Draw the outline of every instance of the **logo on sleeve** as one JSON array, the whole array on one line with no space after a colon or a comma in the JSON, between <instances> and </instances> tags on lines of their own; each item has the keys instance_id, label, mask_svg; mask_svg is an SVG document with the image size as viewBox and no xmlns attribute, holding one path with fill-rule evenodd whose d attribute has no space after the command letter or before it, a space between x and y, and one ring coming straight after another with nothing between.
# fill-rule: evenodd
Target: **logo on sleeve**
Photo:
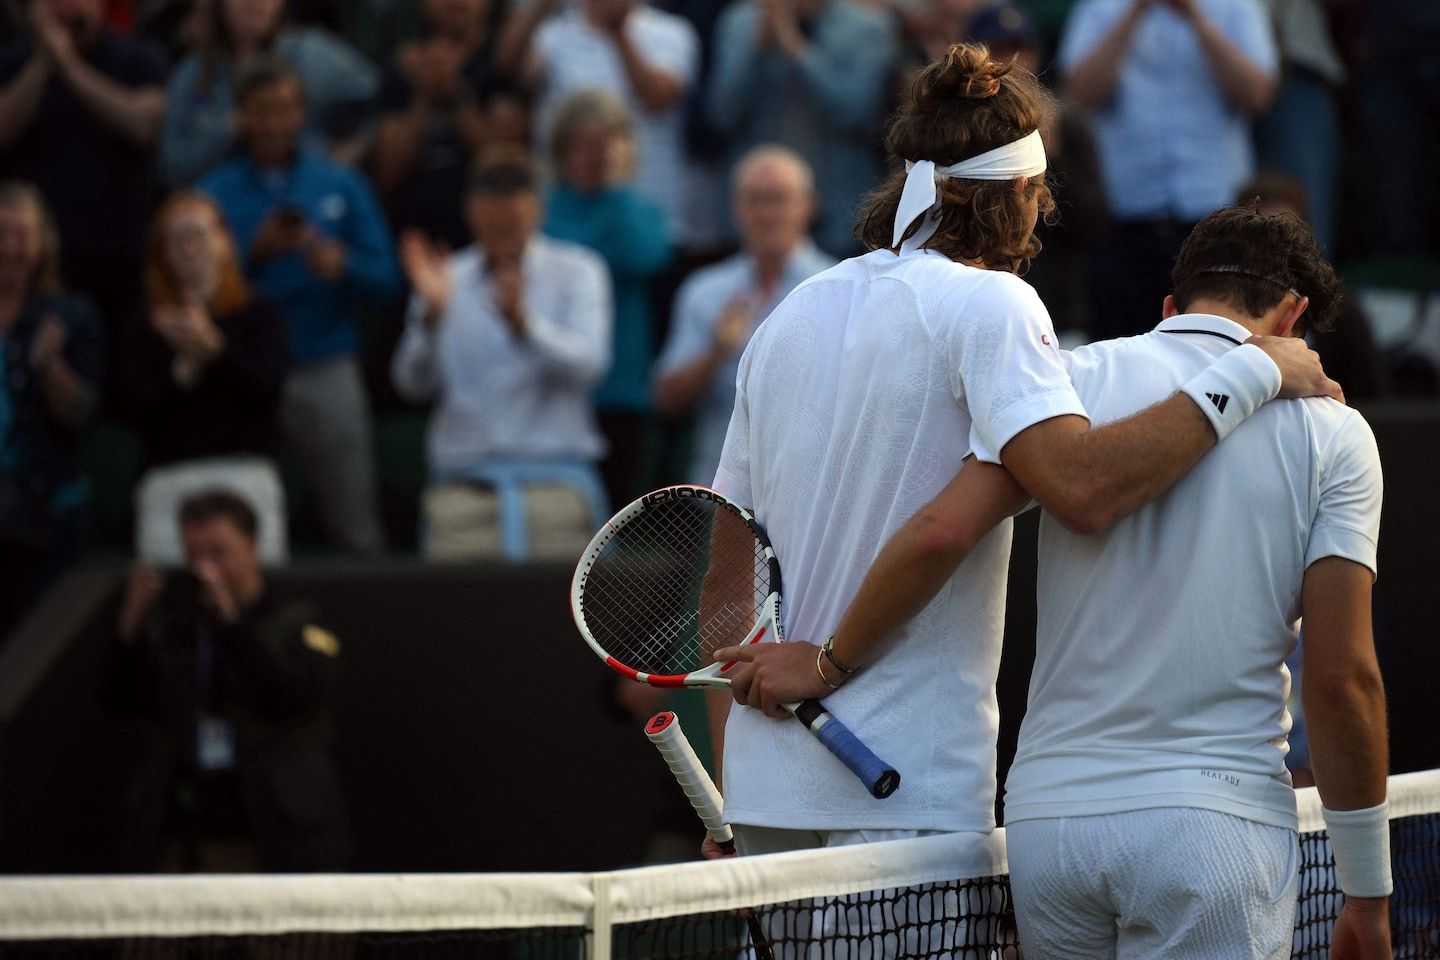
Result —
<instances>
[{"instance_id":1,"label":"logo on sleeve","mask_svg":"<svg viewBox=\"0 0 1440 960\"><path fill-rule=\"evenodd\" d=\"M1051 345L1051 341L1048 334L1042 334L1040 339L1044 345L1049 346Z\"/></svg>"},{"instance_id":2,"label":"logo on sleeve","mask_svg":"<svg viewBox=\"0 0 1440 960\"><path fill-rule=\"evenodd\" d=\"M1207 392L1206 395L1215 406L1220 413L1224 414L1229 399L1228 395Z\"/></svg>"}]
</instances>

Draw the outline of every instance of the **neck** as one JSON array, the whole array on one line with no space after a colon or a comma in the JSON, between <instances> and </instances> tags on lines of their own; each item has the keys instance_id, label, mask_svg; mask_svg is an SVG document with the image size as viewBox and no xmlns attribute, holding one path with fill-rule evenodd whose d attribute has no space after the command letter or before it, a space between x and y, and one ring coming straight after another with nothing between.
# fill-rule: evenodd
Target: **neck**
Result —
<instances>
[{"instance_id":1,"label":"neck","mask_svg":"<svg viewBox=\"0 0 1440 960\"><path fill-rule=\"evenodd\" d=\"M1261 317L1252 317L1238 310L1228 302L1208 299L1199 299L1192 302L1184 312L1192 314L1205 314L1223 317L1239 324L1256 336L1264 336L1273 335L1276 331L1276 323L1269 313Z\"/></svg>"},{"instance_id":2,"label":"neck","mask_svg":"<svg viewBox=\"0 0 1440 960\"><path fill-rule=\"evenodd\" d=\"M782 253L769 253L752 255L757 281L762 289L769 290L776 286L782 279L784 270L792 251L786 251Z\"/></svg>"}]
</instances>

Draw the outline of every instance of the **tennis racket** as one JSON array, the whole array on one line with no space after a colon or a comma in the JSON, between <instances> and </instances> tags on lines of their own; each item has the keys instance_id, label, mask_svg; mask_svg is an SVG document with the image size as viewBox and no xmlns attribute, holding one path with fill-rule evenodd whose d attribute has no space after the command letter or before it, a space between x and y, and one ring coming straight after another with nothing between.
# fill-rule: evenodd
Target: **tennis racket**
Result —
<instances>
[{"instance_id":1,"label":"tennis racket","mask_svg":"<svg viewBox=\"0 0 1440 960\"><path fill-rule=\"evenodd\" d=\"M735 851L732 828L723 820L720 793L704 768L682 730L678 719L673 712L666 711L657 714L650 719L645 728L646 735L659 751L705 827L710 838L728 854ZM743 911L757 960L773 960L773 953L762 925L752 910Z\"/></svg>"},{"instance_id":2,"label":"tennis racket","mask_svg":"<svg viewBox=\"0 0 1440 960\"><path fill-rule=\"evenodd\" d=\"M772 637L782 642L780 566L761 527L750 514L715 491L699 486L670 486L651 492L622 509L596 534L578 562L572 583L572 613L583 639L609 667L634 680L663 688L730 686L723 672L734 664L711 663L715 649L756 642ZM784 705L862 781L875 798L889 797L900 783L900 773L881 760L816 699Z\"/></svg>"}]
</instances>

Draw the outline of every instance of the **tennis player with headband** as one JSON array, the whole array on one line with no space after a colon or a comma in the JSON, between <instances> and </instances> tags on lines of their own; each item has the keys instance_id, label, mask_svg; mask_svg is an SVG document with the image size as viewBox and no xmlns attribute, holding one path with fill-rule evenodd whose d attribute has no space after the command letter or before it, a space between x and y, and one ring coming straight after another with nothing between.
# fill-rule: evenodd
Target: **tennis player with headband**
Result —
<instances>
[{"instance_id":1,"label":"tennis player with headband","mask_svg":"<svg viewBox=\"0 0 1440 960\"><path fill-rule=\"evenodd\" d=\"M857 231L871 251L806 280L760 326L741 360L736 399L715 487L754 512L768 532L784 571L787 634L820 638L831 635L883 543L957 474L966 455L1008 468L1031 495L1069 527L1100 530L1172 486L1209 449L1274 396L1338 393L1300 341L1267 337L1221 356L1170 396L1134 416L1094 430L1066 371L1049 318L1034 291L1016 275L1039 250L1033 225L1052 205L1038 129L1052 102L1033 76L991 59L983 47L958 45L919 74L887 134L891 155L912 162L873 193ZM996 698L1011 527L999 511L980 519L971 556L912 620L896 626L887 654L847 681L844 654L804 644L762 644L725 655L736 660L734 697L746 704L754 681L771 671L805 677L864 742L902 771L903 784L891 798L876 801L832 755L778 709L733 708L723 693L712 698L712 731L721 763L726 815L743 854L954 831L988 832L994 829ZM1005 470L961 472L967 498L992 505L1014 488ZM1212 392L1230 397L1221 410L1206 397Z\"/></svg>"}]
</instances>

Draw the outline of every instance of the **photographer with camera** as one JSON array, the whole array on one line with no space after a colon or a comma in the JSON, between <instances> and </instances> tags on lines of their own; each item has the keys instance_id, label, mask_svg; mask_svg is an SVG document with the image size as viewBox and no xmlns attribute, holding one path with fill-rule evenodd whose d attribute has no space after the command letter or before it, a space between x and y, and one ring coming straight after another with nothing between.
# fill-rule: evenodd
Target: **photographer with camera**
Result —
<instances>
[{"instance_id":1,"label":"photographer with camera","mask_svg":"<svg viewBox=\"0 0 1440 960\"><path fill-rule=\"evenodd\" d=\"M164 574L140 562L133 568L120 613L105 697L110 708L142 721L141 755L126 794L122 869L328 871L344 869L350 856L343 797L331 747L331 703L340 646L335 636L315 623L312 604L278 599L267 586L259 558L256 513L235 493L213 490L185 500L179 512L187 566Z\"/></svg>"}]
</instances>

